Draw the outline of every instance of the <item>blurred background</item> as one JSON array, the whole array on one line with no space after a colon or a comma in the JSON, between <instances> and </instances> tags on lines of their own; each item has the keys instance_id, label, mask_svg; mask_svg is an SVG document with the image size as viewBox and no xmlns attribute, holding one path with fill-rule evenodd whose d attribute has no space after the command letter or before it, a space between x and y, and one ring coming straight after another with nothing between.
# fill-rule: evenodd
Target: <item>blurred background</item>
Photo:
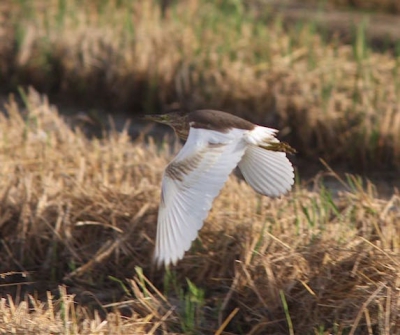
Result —
<instances>
[{"instance_id":1,"label":"blurred background","mask_svg":"<svg viewBox=\"0 0 400 335\"><path fill-rule=\"evenodd\" d=\"M76 0L16 1L7 0L0 3L0 103L12 92L20 99L20 90L30 86L47 97L66 115L85 128L88 134L101 134L101 129L108 128L108 115L112 115L118 128L131 118L130 132L134 137L144 126L133 119L136 114L162 112L174 105L187 109L209 108L227 111L261 124L279 128L281 138L297 148L296 164L305 172L314 172L321 168L319 157L340 170L367 174L372 178L385 172L386 179L400 166L400 16L400 3L395 0L329 0L285 1L265 0L161 0L155 1L101 0L81 2Z\"/></svg>"},{"instance_id":2,"label":"blurred background","mask_svg":"<svg viewBox=\"0 0 400 335\"><path fill-rule=\"evenodd\" d=\"M400 0L391 0L73 0L0 0L0 333L71 334L345 334L400 334L400 196ZM263 198L234 176L225 185L197 239L181 261L169 270L155 269L152 263L162 172L180 146L169 128L143 123L137 116L144 113L161 113L177 107L189 110L205 108L227 111L257 123L279 129L279 137L298 150L290 157L296 169L296 182L291 193L277 199Z\"/></svg>"}]
</instances>

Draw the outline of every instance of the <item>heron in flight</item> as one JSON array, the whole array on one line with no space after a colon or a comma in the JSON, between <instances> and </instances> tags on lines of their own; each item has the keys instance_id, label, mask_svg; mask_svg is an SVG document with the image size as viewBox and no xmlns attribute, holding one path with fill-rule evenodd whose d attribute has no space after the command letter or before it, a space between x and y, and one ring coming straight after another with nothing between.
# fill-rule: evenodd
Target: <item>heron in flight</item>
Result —
<instances>
[{"instance_id":1,"label":"heron in flight","mask_svg":"<svg viewBox=\"0 0 400 335\"><path fill-rule=\"evenodd\" d=\"M146 115L145 119L169 125L174 129L176 134L186 142L178 154L168 165L164 171L158 217L155 251L155 260L159 266L164 265L176 264L190 247L192 242L196 237L210 211L213 201L219 193L231 172L238 166L246 182L258 193L272 197L280 196L290 190L294 182L294 169L285 154L296 152L288 144L281 142L275 137L278 130L257 125L241 118L225 112L212 110L198 110L189 113L177 111L159 115Z\"/></svg>"}]
</instances>

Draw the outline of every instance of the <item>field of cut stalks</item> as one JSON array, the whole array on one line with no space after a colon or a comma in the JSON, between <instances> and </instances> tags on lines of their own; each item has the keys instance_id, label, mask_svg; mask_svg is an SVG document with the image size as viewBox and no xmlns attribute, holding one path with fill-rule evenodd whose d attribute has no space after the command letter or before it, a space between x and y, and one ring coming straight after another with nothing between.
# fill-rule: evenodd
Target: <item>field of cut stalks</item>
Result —
<instances>
[{"instance_id":1,"label":"field of cut stalks","mask_svg":"<svg viewBox=\"0 0 400 335\"><path fill-rule=\"evenodd\" d=\"M0 334L253 334L383 335L400 334L400 193L393 186L384 198L372 183L354 175L337 173L329 167L307 182L299 171L296 184L291 193L276 200L258 195L245 183L232 174L216 201L200 235L182 261L168 270L155 268L152 262L162 171L182 145L166 137L160 142L146 136L145 132L133 141L129 135L130 126L140 126L135 120L122 131L111 130L100 137L90 137L48 100L80 109L102 108L133 113L156 113L177 102L186 109L205 108L222 109L281 130L281 137L297 149L303 162L313 164L321 157L331 165L344 163L359 171L374 169L396 171L400 165L400 49L375 51L367 45L364 24L355 27L353 45L343 44L339 38L321 36L312 22L288 25L261 2L189 0L175 1L87 1L84 7L79 0L0 1L0 91L8 94L0 108ZM332 181L341 187L328 188Z\"/></svg>"},{"instance_id":2,"label":"field of cut stalks","mask_svg":"<svg viewBox=\"0 0 400 335\"><path fill-rule=\"evenodd\" d=\"M140 139L132 143L126 133L111 133L103 139L88 140L79 130L73 130L38 93L31 91L25 98L25 107L21 108L11 99L6 106L6 116L2 115L0 121L0 188L1 276L0 333L75 334L157 334L161 333L244 334L394 334L400 330L399 308L400 304L400 199L397 193L387 200L379 200L371 184L364 185L354 176L341 181L346 190L335 197L316 179L312 191L306 191L300 182L288 196L274 200L256 195L248 185L232 176L215 203L199 239L181 262L168 272L154 268L151 261L154 244L160 180L164 168L171 156L171 148L165 145L146 144Z\"/></svg>"}]
</instances>

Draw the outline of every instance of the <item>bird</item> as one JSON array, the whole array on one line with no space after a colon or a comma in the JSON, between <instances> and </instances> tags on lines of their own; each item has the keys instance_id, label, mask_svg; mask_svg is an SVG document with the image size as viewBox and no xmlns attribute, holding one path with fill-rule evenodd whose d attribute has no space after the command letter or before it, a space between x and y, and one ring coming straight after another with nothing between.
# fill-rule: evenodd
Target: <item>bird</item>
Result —
<instances>
[{"instance_id":1,"label":"bird","mask_svg":"<svg viewBox=\"0 0 400 335\"><path fill-rule=\"evenodd\" d=\"M168 125L173 128L177 136L186 141L176 156L166 167L163 174L157 224L154 259L157 265L168 267L176 264L190 248L192 243L196 238L212 206L213 201L217 196L233 170L238 167L247 183L258 193L271 197L277 197L286 193L290 190L294 182L294 169L286 154L296 152L289 144L279 141L276 137L278 130L258 125L229 113L215 110L205 109L188 112L177 110L162 114L155 114L145 115L143 119Z\"/></svg>"}]
</instances>

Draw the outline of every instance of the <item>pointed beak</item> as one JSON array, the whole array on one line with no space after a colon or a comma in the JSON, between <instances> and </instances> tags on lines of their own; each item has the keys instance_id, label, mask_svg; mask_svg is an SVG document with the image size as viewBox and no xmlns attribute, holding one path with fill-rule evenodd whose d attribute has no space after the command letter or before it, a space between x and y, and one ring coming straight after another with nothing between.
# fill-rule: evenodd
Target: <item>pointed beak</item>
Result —
<instances>
[{"instance_id":1,"label":"pointed beak","mask_svg":"<svg viewBox=\"0 0 400 335\"><path fill-rule=\"evenodd\" d=\"M168 123L168 119L167 115L160 114L156 114L154 115L145 115L141 116L141 119L148 121L151 121L166 124Z\"/></svg>"}]
</instances>

